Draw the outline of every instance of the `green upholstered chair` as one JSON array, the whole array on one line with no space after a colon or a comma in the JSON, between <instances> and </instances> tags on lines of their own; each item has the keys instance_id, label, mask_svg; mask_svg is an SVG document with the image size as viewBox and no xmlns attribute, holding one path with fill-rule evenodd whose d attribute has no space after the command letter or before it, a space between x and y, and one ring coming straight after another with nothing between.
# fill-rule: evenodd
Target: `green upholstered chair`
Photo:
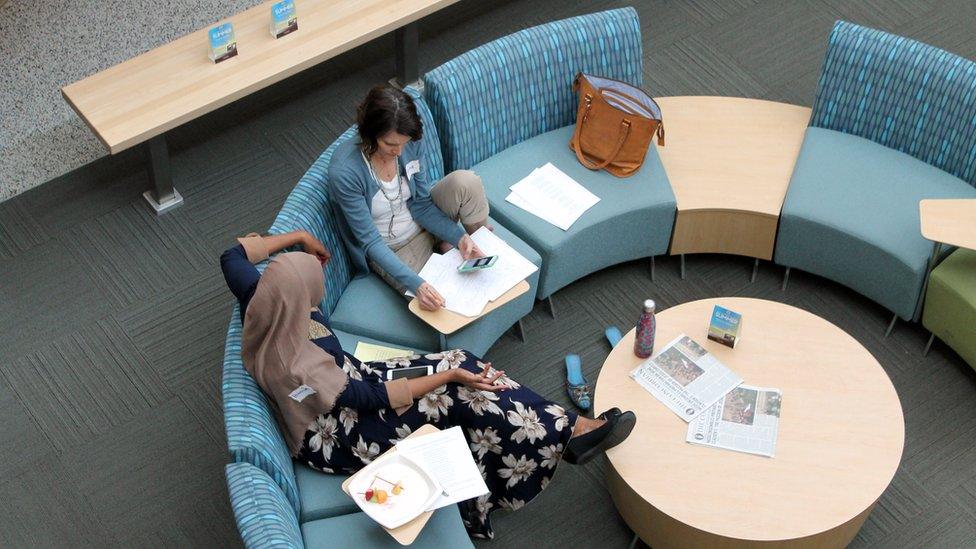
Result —
<instances>
[{"instance_id":1,"label":"green upholstered chair","mask_svg":"<svg viewBox=\"0 0 976 549\"><path fill-rule=\"evenodd\" d=\"M926 353L934 338L938 337L958 353L967 363L976 368L976 251L967 249L957 249L932 271L925 298L922 323L932 334L926 349Z\"/></svg>"}]
</instances>

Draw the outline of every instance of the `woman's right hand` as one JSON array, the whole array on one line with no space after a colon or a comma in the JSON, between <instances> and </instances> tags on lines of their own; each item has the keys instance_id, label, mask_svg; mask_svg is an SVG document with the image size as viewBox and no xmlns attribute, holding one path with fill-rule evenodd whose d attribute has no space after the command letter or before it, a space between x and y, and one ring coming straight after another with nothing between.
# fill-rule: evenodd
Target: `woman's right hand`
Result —
<instances>
[{"instance_id":1,"label":"woman's right hand","mask_svg":"<svg viewBox=\"0 0 976 549\"><path fill-rule=\"evenodd\" d=\"M490 363L485 363L482 373L475 373L462 368L457 368L450 370L453 382L462 384L472 389L493 392L503 391L509 388L505 385L495 383L504 376L505 372L500 370L493 370Z\"/></svg>"},{"instance_id":2,"label":"woman's right hand","mask_svg":"<svg viewBox=\"0 0 976 549\"><path fill-rule=\"evenodd\" d=\"M427 282L423 282L418 288L416 294L421 309L429 311L434 311L443 307L445 303L444 299L434 287Z\"/></svg>"}]
</instances>

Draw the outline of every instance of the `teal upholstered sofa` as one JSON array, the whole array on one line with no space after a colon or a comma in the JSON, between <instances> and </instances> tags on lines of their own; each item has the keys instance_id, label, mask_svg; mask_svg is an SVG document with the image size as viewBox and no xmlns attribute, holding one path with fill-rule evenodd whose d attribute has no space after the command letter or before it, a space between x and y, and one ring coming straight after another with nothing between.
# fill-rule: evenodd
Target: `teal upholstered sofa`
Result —
<instances>
[{"instance_id":1,"label":"teal upholstered sofa","mask_svg":"<svg viewBox=\"0 0 976 549\"><path fill-rule=\"evenodd\" d=\"M845 22L838 22L831 32L811 118L782 209L774 259L779 264L800 269L837 281L872 299L907 321L919 318L922 290L932 245L920 235L919 200L927 198L976 198L976 63L919 42Z\"/></svg>"},{"instance_id":2,"label":"teal upholstered sofa","mask_svg":"<svg viewBox=\"0 0 976 549\"><path fill-rule=\"evenodd\" d=\"M231 463L225 469L232 507L244 545L249 548L273 547L286 549L317 548L341 549L398 548L402 546L360 511L320 519L304 520L297 515L281 488L262 470L247 463ZM454 548L473 547L463 526L456 506L448 506L435 512L411 547L428 548Z\"/></svg>"},{"instance_id":3,"label":"teal upholstered sofa","mask_svg":"<svg viewBox=\"0 0 976 549\"><path fill-rule=\"evenodd\" d=\"M592 172L582 167L568 145L575 121L577 101L570 85L579 70L640 85L644 74L640 26L635 9L626 8L581 16L537 26L494 41L470 51L428 72L424 77L425 94L442 141L445 170L472 169L483 178L493 216L542 255L542 269L537 295L541 300L583 276L619 262L655 256L667 251L676 210L674 196L655 147L651 145L641 170L629 178L619 179L603 171ZM551 162L602 199L566 232L506 202L510 186L546 162Z\"/></svg>"}]
</instances>

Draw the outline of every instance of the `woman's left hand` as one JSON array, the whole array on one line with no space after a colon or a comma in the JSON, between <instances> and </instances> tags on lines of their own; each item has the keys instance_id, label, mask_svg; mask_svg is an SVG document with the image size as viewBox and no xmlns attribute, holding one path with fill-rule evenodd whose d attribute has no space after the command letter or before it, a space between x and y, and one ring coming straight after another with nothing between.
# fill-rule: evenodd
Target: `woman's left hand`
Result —
<instances>
[{"instance_id":1,"label":"woman's left hand","mask_svg":"<svg viewBox=\"0 0 976 549\"><path fill-rule=\"evenodd\" d=\"M503 391L509 388L505 385L495 383L504 376L504 371L498 370L493 370L490 363L485 363L482 373L476 373L460 368L450 370L453 376L453 381L473 389L494 392Z\"/></svg>"},{"instance_id":2,"label":"woman's left hand","mask_svg":"<svg viewBox=\"0 0 976 549\"><path fill-rule=\"evenodd\" d=\"M485 255L469 235L465 234L460 240L458 244L458 248L464 260L484 257Z\"/></svg>"},{"instance_id":3,"label":"woman's left hand","mask_svg":"<svg viewBox=\"0 0 976 549\"><path fill-rule=\"evenodd\" d=\"M327 248L316 238L308 232L303 235L302 244L304 251L317 257L324 267L331 258L331 254Z\"/></svg>"}]
</instances>

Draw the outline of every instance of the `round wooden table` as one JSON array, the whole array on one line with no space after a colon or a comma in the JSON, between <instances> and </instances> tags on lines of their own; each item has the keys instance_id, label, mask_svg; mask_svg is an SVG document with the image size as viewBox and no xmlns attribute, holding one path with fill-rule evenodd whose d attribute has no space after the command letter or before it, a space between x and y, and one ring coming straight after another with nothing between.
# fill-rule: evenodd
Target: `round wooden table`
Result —
<instances>
[{"instance_id":1,"label":"round wooden table","mask_svg":"<svg viewBox=\"0 0 976 549\"><path fill-rule=\"evenodd\" d=\"M898 396L886 373L868 351L842 329L810 313L781 303L747 298L719 298L685 303L657 314L656 351L681 334L687 334L742 377L745 384L781 389L782 401L776 457L770 458L685 443L687 425L627 375L643 361L633 354L633 330L614 348L602 368L595 391L595 410L616 406L637 413L637 425L628 440L609 451L609 488L617 509L631 529L655 549L674 547L737 547L741 546L844 547L852 540L897 470L904 446L904 420ZM733 350L705 338L712 309L716 303L743 315L740 343Z\"/></svg>"}]
</instances>

